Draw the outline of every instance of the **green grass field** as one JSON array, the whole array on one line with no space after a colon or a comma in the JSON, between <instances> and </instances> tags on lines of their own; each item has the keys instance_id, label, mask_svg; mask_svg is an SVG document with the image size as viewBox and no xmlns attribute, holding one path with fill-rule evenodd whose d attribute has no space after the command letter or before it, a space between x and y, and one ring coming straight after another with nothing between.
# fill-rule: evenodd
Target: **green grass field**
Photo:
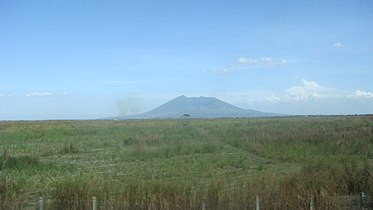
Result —
<instances>
[{"instance_id":1,"label":"green grass field","mask_svg":"<svg viewBox=\"0 0 373 210\"><path fill-rule=\"evenodd\" d=\"M91 209L92 195L97 197L99 209L253 209L255 205L255 196L260 195L262 209L309 209L310 198L313 197L316 209L344 209L349 196L373 191L373 116L297 117L273 118L191 120L187 122L180 120L102 121L64 121L0 122L0 209L36 209L39 196L45 197L45 209Z\"/></svg>"}]
</instances>

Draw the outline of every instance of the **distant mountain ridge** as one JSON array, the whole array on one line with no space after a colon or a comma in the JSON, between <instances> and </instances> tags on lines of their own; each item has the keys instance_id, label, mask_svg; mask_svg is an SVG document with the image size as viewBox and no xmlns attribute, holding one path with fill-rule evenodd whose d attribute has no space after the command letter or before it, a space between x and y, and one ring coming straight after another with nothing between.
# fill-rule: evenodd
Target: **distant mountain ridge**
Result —
<instances>
[{"instance_id":1,"label":"distant mountain ridge","mask_svg":"<svg viewBox=\"0 0 373 210\"><path fill-rule=\"evenodd\" d=\"M144 113L126 116L121 116L116 119L166 119L179 118L186 114L193 118L220 118L243 117L265 117L282 116L281 114L267 113L262 112L254 110L247 110L237 107L213 97L187 97L183 95L169 101L150 111Z\"/></svg>"}]
</instances>

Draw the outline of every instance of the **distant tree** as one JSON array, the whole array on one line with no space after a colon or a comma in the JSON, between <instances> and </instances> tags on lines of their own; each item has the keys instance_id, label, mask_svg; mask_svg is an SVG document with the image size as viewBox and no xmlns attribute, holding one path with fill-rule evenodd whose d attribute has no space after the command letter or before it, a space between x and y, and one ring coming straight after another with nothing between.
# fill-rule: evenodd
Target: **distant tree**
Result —
<instances>
[{"instance_id":1,"label":"distant tree","mask_svg":"<svg viewBox=\"0 0 373 210\"><path fill-rule=\"evenodd\" d=\"M183 118L189 118L192 117L188 114L184 114L180 117Z\"/></svg>"},{"instance_id":2,"label":"distant tree","mask_svg":"<svg viewBox=\"0 0 373 210\"><path fill-rule=\"evenodd\" d=\"M184 120L182 120L182 124L185 126L189 125L189 121L187 119L191 118L192 117L188 114L184 114L179 117Z\"/></svg>"}]
</instances>

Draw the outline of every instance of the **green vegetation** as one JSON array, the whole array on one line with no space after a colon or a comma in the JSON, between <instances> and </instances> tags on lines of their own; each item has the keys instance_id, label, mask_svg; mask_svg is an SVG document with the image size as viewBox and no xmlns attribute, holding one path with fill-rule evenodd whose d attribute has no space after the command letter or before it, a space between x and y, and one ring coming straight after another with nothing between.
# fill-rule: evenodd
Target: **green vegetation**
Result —
<instances>
[{"instance_id":1,"label":"green vegetation","mask_svg":"<svg viewBox=\"0 0 373 210\"><path fill-rule=\"evenodd\" d=\"M44 196L46 209L91 209L92 196L97 196L98 209L203 209L253 209L255 205L255 196L260 195L262 209L308 209L311 196L317 209L344 209L346 196L355 195L362 191L373 193L373 116L350 116L348 117L307 117L191 120L188 124L175 120L99 121L47 121L25 122L0 122L0 209L35 209L39 196Z\"/></svg>"}]
</instances>

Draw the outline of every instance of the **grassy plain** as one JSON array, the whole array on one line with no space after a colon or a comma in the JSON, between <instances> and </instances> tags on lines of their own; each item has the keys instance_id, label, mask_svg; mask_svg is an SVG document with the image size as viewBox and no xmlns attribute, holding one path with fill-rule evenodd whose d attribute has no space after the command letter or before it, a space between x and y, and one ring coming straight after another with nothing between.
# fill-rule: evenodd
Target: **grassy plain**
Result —
<instances>
[{"instance_id":1,"label":"grassy plain","mask_svg":"<svg viewBox=\"0 0 373 210\"><path fill-rule=\"evenodd\" d=\"M255 204L255 194L260 196L262 209L309 209L311 196L317 209L346 209L346 201L349 195L373 191L373 116L340 116L338 117L299 117L240 119L180 120L95 121L34 121L0 122L0 209L35 209L39 196L45 197L45 209L91 209L92 195L97 197L98 209L253 209Z\"/></svg>"}]
</instances>

